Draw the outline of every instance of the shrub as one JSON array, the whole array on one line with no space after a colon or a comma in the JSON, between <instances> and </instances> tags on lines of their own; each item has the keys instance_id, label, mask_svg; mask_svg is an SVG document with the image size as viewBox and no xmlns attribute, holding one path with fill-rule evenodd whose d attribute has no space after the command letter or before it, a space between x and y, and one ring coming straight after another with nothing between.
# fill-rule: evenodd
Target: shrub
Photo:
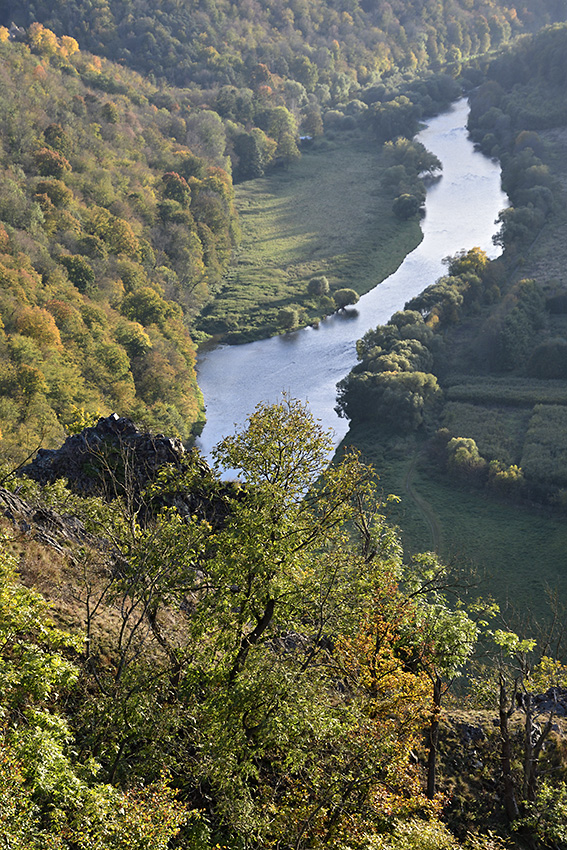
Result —
<instances>
[{"instance_id":1,"label":"shrub","mask_svg":"<svg viewBox=\"0 0 567 850\"><path fill-rule=\"evenodd\" d=\"M320 296L328 294L329 290L329 282L326 276L321 276L314 277L309 281L308 288L309 295Z\"/></svg>"},{"instance_id":2,"label":"shrub","mask_svg":"<svg viewBox=\"0 0 567 850\"><path fill-rule=\"evenodd\" d=\"M392 206L393 213L398 218L402 220L408 220L419 215L423 202L422 196L404 193L394 199Z\"/></svg>"},{"instance_id":3,"label":"shrub","mask_svg":"<svg viewBox=\"0 0 567 850\"><path fill-rule=\"evenodd\" d=\"M508 466L497 460L492 460L489 465L489 473L488 484L494 491L503 495L517 497L521 496L525 490L525 481L523 472L521 468L515 464Z\"/></svg>"},{"instance_id":4,"label":"shrub","mask_svg":"<svg viewBox=\"0 0 567 850\"><path fill-rule=\"evenodd\" d=\"M347 306L356 304L359 300L359 296L354 289L343 288L335 291L333 295L337 310L343 309Z\"/></svg>"},{"instance_id":5,"label":"shrub","mask_svg":"<svg viewBox=\"0 0 567 850\"><path fill-rule=\"evenodd\" d=\"M453 437L447 444L447 461L449 470L461 477L477 480L485 475L487 468L487 462L480 454L475 440L471 438L457 437Z\"/></svg>"},{"instance_id":6,"label":"shrub","mask_svg":"<svg viewBox=\"0 0 567 850\"><path fill-rule=\"evenodd\" d=\"M297 327L299 318L297 310L288 306L287 308L282 308L278 313L278 325L286 329L292 329Z\"/></svg>"}]
</instances>

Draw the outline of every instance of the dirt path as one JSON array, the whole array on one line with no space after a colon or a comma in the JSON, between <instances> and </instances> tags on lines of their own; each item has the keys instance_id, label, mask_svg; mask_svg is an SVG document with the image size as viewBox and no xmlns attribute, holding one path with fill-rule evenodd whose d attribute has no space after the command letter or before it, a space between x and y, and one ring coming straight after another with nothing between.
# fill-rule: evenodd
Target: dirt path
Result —
<instances>
[{"instance_id":1,"label":"dirt path","mask_svg":"<svg viewBox=\"0 0 567 850\"><path fill-rule=\"evenodd\" d=\"M413 487L412 480L419 454L417 451L413 457L407 470L404 480L404 486L406 491L417 506L430 530L432 543L432 551L439 553L441 538L441 528L437 519L428 502L419 495Z\"/></svg>"}]
</instances>

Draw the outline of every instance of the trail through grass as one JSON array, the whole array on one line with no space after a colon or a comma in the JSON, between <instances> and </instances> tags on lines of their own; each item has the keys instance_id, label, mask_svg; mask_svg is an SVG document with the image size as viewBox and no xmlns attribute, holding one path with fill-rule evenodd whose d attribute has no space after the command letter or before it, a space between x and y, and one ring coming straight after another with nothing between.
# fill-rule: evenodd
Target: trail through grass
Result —
<instances>
[{"instance_id":1,"label":"trail through grass","mask_svg":"<svg viewBox=\"0 0 567 850\"><path fill-rule=\"evenodd\" d=\"M413 456L407 469L404 479L404 488L407 494L421 513L424 520L428 526L431 534L431 545L425 548L431 549L431 551L440 552L441 548L441 528L435 514L431 508L429 502L422 498L419 492L414 488L414 475L419 456L417 451Z\"/></svg>"}]
</instances>

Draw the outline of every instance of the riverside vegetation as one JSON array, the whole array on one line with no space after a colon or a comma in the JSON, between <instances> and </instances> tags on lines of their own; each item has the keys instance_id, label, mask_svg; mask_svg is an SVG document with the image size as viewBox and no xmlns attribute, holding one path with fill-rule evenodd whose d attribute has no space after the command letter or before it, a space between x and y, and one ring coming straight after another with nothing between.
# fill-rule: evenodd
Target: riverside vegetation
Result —
<instances>
[{"instance_id":1,"label":"riverside vegetation","mask_svg":"<svg viewBox=\"0 0 567 850\"><path fill-rule=\"evenodd\" d=\"M213 335L237 338L280 332L352 302L389 270L416 236L423 191L420 175L439 166L412 138L422 116L441 108L465 86L478 85L470 126L482 148L501 157L513 209L502 216L506 263L489 264L478 250L451 258L447 277L360 343L361 366L341 387L340 405L382 452L391 404L408 433L397 437L397 449L442 426L430 445L438 466L510 497L562 505L564 482L545 473L548 414L562 431L560 376L541 373L562 361L561 282L555 272L541 293L546 244L560 250L561 184L547 170L561 168L564 28L550 30L489 66L481 56L520 34L565 17L564 3L524 2L520 8L492 2L358 3L164 3L66 0L2 5L1 34L0 154L1 414L4 471L0 597L0 819L11 850L110 848L409 850L415 848L498 850L506 846L554 848L567 845L567 780L562 714L567 677L560 607L548 628L517 634L492 601L477 599L459 571L447 569L435 554L404 550L392 524L397 499L378 497L375 471L350 450L329 466L331 442L298 401L259 407L242 432L221 442L212 471L192 451L141 476L134 451L87 426L114 408L146 426L190 439L204 415L194 372L194 343ZM358 175L377 169L363 211L381 215L387 245L366 258L366 233L347 233L339 252L330 252L331 226L314 259L291 231L283 239L268 298L248 262L266 262L267 246L249 243L259 231L242 216L244 236L237 266L229 263L241 236L235 208L253 210L257 197L279 198L267 223L274 228L295 214L293 181L318 172L329 193L351 148ZM55 447L70 432L80 433L82 467L100 494L85 495L73 480L37 484L13 472L40 445ZM478 404L492 402L491 387L510 402L487 429ZM491 340L476 359L480 380L465 369L467 331L471 340ZM251 281L265 305L250 317L239 305ZM529 412L532 436L525 443L535 459L530 470L520 468ZM504 395L494 370L517 370ZM221 468L240 470L240 484L221 481ZM313 143L300 159L299 132ZM441 706L448 708L448 724L440 731ZM461 710L450 710L454 685Z\"/></svg>"},{"instance_id":2,"label":"riverside vegetation","mask_svg":"<svg viewBox=\"0 0 567 850\"><path fill-rule=\"evenodd\" d=\"M564 286L561 270L564 263L564 167L563 150L565 118L561 63L550 60L566 47L566 27L557 25L495 60L488 69L488 80L471 97L470 129L474 139L486 151L502 159L504 187L513 205L500 215L502 227L497 237L505 249L503 257L489 264L477 249L448 260L448 274L411 302L385 326L367 334L359 344L360 363L340 387L340 404L353 423L349 440L376 455L375 445L389 446L390 487L401 493L405 487L408 465L400 453L422 452L415 468L435 519L440 549L446 558L467 553L492 572L491 585L503 595L508 584L516 583L515 602L530 603L539 616L545 608L545 585L562 590L561 553L565 540L563 519L567 478L563 451L565 405L563 351L565 345ZM377 438L377 429L387 430L394 406L409 435L402 446L398 427L396 437ZM471 511L479 515L474 531L482 540L480 547L464 528ZM546 578L536 587L531 572L536 550ZM412 532L422 536L425 527L407 522L408 543ZM511 563L509 545L502 546L503 539L520 541ZM505 502L497 508L486 501L486 493ZM514 519L511 503L519 505Z\"/></svg>"}]
</instances>

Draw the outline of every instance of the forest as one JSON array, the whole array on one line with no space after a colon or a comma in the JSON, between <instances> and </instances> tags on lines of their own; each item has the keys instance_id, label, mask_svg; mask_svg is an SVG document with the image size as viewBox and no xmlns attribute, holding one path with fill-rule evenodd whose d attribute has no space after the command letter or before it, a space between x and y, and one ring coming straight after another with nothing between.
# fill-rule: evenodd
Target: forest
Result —
<instances>
[{"instance_id":1,"label":"forest","mask_svg":"<svg viewBox=\"0 0 567 850\"><path fill-rule=\"evenodd\" d=\"M461 495L563 518L567 504L566 411L567 292L564 283L567 3L528 0L516 5L487 0L228 2L224 0L44 0L8 3L0 8L0 635L0 845L10 850L318 850L560 850L567 845L567 663L562 600L551 592L545 615L531 618L496 603L467 562L426 550L397 525L401 507L388 469L364 459L405 453L433 481L449 481L455 510ZM194 368L198 344L240 341L287 332L351 305L371 286L368 267L382 280L418 239L426 181L439 172L441 163L413 138L423 120L465 92L470 95L469 131L478 148L499 159L510 206L500 214L500 260L456 246L444 276L357 343L358 364L338 387L338 408L352 422L349 438L334 457L332 439L297 398L258 406L245 425L219 442L210 466L192 446L206 415ZM352 241L346 270L332 257L274 272L278 285L251 287L233 271L242 240L243 198L273 177L289 184L330 150L337 164L356 157L360 174L375 168L371 211L384 224L384 256L360 259L367 243Z\"/></svg>"}]
</instances>

